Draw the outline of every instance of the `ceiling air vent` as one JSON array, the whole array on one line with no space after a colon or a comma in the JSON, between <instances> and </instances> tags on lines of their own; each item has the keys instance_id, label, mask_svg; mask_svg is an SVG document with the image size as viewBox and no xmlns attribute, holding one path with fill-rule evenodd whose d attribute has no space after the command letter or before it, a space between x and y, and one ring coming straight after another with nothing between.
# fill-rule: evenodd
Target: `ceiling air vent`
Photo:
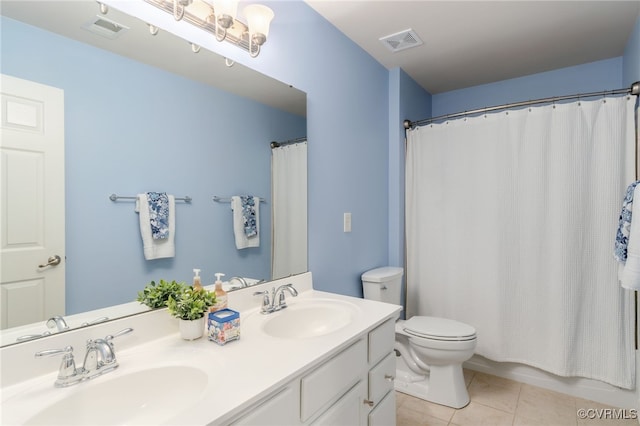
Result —
<instances>
[{"instance_id":1,"label":"ceiling air vent","mask_svg":"<svg viewBox=\"0 0 640 426\"><path fill-rule=\"evenodd\" d=\"M109 39L116 39L127 30L130 29L123 25L113 21L101 16L96 16L95 18L86 23L83 27L85 29L96 34L100 35Z\"/></svg>"},{"instance_id":2,"label":"ceiling air vent","mask_svg":"<svg viewBox=\"0 0 640 426\"><path fill-rule=\"evenodd\" d=\"M393 52L398 52L410 48L419 46L423 44L423 42L415 32L411 28L403 31L390 35L383 37L379 39L383 44Z\"/></svg>"}]
</instances>

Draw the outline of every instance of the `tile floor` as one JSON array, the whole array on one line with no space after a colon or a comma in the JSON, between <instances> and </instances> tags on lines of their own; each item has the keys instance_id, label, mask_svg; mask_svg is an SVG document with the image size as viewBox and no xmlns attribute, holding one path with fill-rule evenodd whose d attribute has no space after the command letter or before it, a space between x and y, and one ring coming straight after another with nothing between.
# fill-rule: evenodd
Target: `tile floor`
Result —
<instances>
[{"instance_id":1,"label":"tile floor","mask_svg":"<svg viewBox=\"0 0 640 426\"><path fill-rule=\"evenodd\" d=\"M461 409L456 409L432 403L397 392L397 426L483 426L602 426L639 426L638 419L612 419L610 413L608 419L581 419L578 415L578 409L595 409L612 408L605 405L511 380L465 369L465 377L471 401L467 406ZM635 415L630 410L617 415L629 417ZM592 410L593 416L598 411Z\"/></svg>"}]
</instances>

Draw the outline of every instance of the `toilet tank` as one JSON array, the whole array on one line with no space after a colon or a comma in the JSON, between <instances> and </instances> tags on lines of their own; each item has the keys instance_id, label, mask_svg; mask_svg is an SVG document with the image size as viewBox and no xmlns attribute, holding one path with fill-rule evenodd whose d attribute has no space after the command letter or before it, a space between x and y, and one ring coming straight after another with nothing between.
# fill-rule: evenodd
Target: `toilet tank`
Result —
<instances>
[{"instance_id":1,"label":"toilet tank","mask_svg":"<svg viewBox=\"0 0 640 426\"><path fill-rule=\"evenodd\" d=\"M402 305L401 300L401 287L403 272L403 268L387 266L371 270L364 273L361 276L363 287L364 298L398 305Z\"/></svg>"}]
</instances>

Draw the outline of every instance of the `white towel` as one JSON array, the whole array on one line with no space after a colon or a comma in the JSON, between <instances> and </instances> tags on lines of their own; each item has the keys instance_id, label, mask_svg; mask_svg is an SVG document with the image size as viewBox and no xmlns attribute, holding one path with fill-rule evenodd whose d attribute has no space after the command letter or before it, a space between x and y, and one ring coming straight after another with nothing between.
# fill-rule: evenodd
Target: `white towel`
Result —
<instances>
[{"instance_id":1,"label":"white towel","mask_svg":"<svg viewBox=\"0 0 640 426\"><path fill-rule=\"evenodd\" d=\"M635 214L632 214L631 223L628 240L627 253L627 259L621 274L620 280L622 287L632 290L640 290L640 208L637 208ZM632 208L640 207L640 185L637 185L634 190L634 202Z\"/></svg>"},{"instance_id":2,"label":"white towel","mask_svg":"<svg viewBox=\"0 0 640 426\"><path fill-rule=\"evenodd\" d=\"M153 239L150 224L150 217L148 203L148 199L146 194L137 194L135 211L139 213L139 218L140 228L143 244L144 257L147 260L175 257L175 197L172 195L168 195L169 203L169 233L168 238L162 239Z\"/></svg>"},{"instance_id":3,"label":"white towel","mask_svg":"<svg viewBox=\"0 0 640 426\"><path fill-rule=\"evenodd\" d=\"M259 197L254 197L254 203L257 235L248 238L245 234L241 198L238 196L231 196L231 206L233 213L233 228L235 239L236 248L239 250L251 247L259 247L260 243L259 207L260 202Z\"/></svg>"}]
</instances>

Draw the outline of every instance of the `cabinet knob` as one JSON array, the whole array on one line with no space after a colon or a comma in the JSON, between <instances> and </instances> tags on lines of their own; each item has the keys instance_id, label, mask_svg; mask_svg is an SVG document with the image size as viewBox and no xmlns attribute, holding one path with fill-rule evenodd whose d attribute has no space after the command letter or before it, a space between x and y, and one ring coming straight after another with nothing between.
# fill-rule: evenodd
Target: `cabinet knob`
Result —
<instances>
[{"instance_id":1,"label":"cabinet knob","mask_svg":"<svg viewBox=\"0 0 640 426\"><path fill-rule=\"evenodd\" d=\"M386 380L391 382L395 380L395 377L392 375L386 374L384 377Z\"/></svg>"},{"instance_id":2,"label":"cabinet knob","mask_svg":"<svg viewBox=\"0 0 640 426\"><path fill-rule=\"evenodd\" d=\"M374 402L375 401L371 401L367 399L366 399L363 401L364 403L365 404L369 406L372 407L375 405Z\"/></svg>"}]
</instances>

